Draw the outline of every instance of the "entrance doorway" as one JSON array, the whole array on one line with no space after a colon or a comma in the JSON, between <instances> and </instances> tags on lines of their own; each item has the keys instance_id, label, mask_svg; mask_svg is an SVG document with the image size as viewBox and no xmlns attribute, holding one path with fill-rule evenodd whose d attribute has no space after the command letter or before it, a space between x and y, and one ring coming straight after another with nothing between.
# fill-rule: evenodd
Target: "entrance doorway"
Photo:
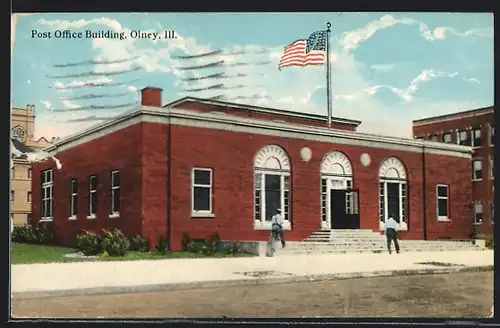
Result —
<instances>
[{"instance_id":1,"label":"entrance doorway","mask_svg":"<svg viewBox=\"0 0 500 328\"><path fill-rule=\"evenodd\" d=\"M357 190L330 190L330 222L331 229L359 229L360 227L358 192Z\"/></svg>"}]
</instances>

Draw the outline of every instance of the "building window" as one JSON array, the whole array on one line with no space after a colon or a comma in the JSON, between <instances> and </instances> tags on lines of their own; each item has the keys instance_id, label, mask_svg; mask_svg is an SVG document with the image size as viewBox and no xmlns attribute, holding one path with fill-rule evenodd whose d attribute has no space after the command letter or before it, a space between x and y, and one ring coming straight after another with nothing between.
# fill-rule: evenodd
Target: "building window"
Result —
<instances>
[{"instance_id":1,"label":"building window","mask_svg":"<svg viewBox=\"0 0 500 328\"><path fill-rule=\"evenodd\" d=\"M15 167L12 167L11 170L11 177L14 178L15 178Z\"/></svg>"},{"instance_id":2,"label":"building window","mask_svg":"<svg viewBox=\"0 0 500 328\"><path fill-rule=\"evenodd\" d=\"M192 173L192 215L209 215L213 214L212 205L212 169L208 168L193 168Z\"/></svg>"},{"instance_id":3,"label":"building window","mask_svg":"<svg viewBox=\"0 0 500 328\"><path fill-rule=\"evenodd\" d=\"M494 179L494 159L493 155L490 159L490 178L493 179Z\"/></svg>"},{"instance_id":4,"label":"building window","mask_svg":"<svg viewBox=\"0 0 500 328\"><path fill-rule=\"evenodd\" d=\"M457 142L459 145L470 146L471 146L470 134L468 130L457 131Z\"/></svg>"},{"instance_id":5,"label":"building window","mask_svg":"<svg viewBox=\"0 0 500 328\"><path fill-rule=\"evenodd\" d=\"M77 204L78 204L77 200L78 190L78 184L76 179L71 179L70 184L70 209L69 218L74 219L76 219L77 214L78 210Z\"/></svg>"},{"instance_id":6,"label":"building window","mask_svg":"<svg viewBox=\"0 0 500 328\"><path fill-rule=\"evenodd\" d=\"M383 231L385 221L391 216L395 218L399 225L399 230L408 230L407 202L408 192L408 187L406 170L403 163L398 159L394 157L390 157L383 162L379 169L379 197L380 202L379 217L379 228Z\"/></svg>"},{"instance_id":7,"label":"building window","mask_svg":"<svg viewBox=\"0 0 500 328\"><path fill-rule=\"evenodd\" d=\"M491 219L493 225L494 223L494 202L491 202Z\"/></svg>"},{"instance_id":8,"label":"building window","mask_svg":"<svg viewBox=\"0 0 500 328\"><path fill-rule=\"evenodd\" d=\"M10 200L13 201L15 200L15 191L13 190L11 190L11 195Z\"/></svg>"},{"instance_id":9,"label":"building window","mask_svg":"<svg viewBox=\"0 0 500 328\"><path fill-rule=\"evenodd\" d=\"M29 191L27 193L27 202L30 203L31 203L32 199L32 193L33 192Z\"/></svg>"},{"instance_id":10,"label":"building window","mask_svg":"<svg viewBox=\"0 0 500 328\"><path fill-rule=\"evenodd\" d=\"M89 189L88 210L88 218L95 218L96 216L97 204L98 193L97 195L97 176L94 175L89 177Z\"/></svg>"},{"instance_id":11,"label":"building window","mask_svg":"<svg viewBox=\"0 0 500 328\"><path fill-rule=\"evenodd\" d=\"M284 218L284 229L291 230L291 193L290 170L290 161L288 156L284 150L279 146L275 145L269 145L260 149L256 154L254 158L254 225L255 229L271 229L271 220L279 208L281 210Z\"/></svg>"},{"instance_id":12,"label":"building window","mask_svg":"<svg viewBox=\"0 0 500 328\"><path fill-rule=\"evenodd\" d=\"M473 205L474 220L474 224L479 224L483 223L483 204L480 202L474 202Z\"/></svg>"},{"instance_id":13,"label":"building window","mask_svg":"<svg viewBox=\"0 0 500 328\"><path fill-rule=\"evenodd\" d=\"M431 135L427 138L431 141L437 141L438 139L437 140L437 135Z\"/></svg>"},{"instance_id":14,"label":"building window","mask_svg":"<svg viewBox=\"0 0 500 328\"><path fill-rule=\"evenodd\" d=\"M489 126L489 130L490 134L489 132L490 138L489 138L490 140L490 145L494 145L494 137L495 129L493 124L490 124Z\"/></svg>"},{"instance_id":15,"label":"building window","mask_svg":"<svg viewBox=\"0 0 500 328\"><path fill-rule=\"evenodd\" d=\"M110 214L113 216L118 216L120 211L120 172L118 171L113 171L111 174L111 209Z\"/></svg>"},{"instance_id":16,"label":"building window","mask_svg":"<svg viewBox=\"0 0 500 328\"><path fill-rule=\"evenodd\" d=\"M475 180L481 180L482 178L482 161L478 159L472 161L472 171L473 169L472 175L472 179Z\"/></svg>"},{"instance_id":17,"label":"building window","mask_svg":"<svg viewBox=\"0 0 500 328\"><path fill-rule=\"evenodd\" d=\"M481 129L479 128L474 128L472 131L472 147L480 147L482 142L481 137Z\"/></svg>"},{"instance_id":18,"label":"building window","mask_svg":"<svg viewBox=\"0 0 500 328\"><path fill-rule=\"evenodd\" d=\"M31 225L31 213L28 213L26 214L25 215L26 224Z\"/></svg>"},{"instance_id":19,"label":"building window","mask_svg":"<svg viewBox=\"0 0 500 328\"><path fill-rule=\"evenodd\" d=\"M25 131L22 127L18 126L19 127L15 127L12 131L12 138L17 140L21 142L24 142L25 136Z\"/></svg>"},{"instance_id":20,"label":"building window","mask_svg":"<svg viewBox=\"0 0 500 328\"><path fill-rule=\"evenodd\" d=\"M321 191L320 190L321 196L321 216L322 222L326 222L327 220L327 202L328 192L327 187L328 183L328 179L322 177L321 182L321 187L320 185Z\"/></svg>"},{"instance_id":21,"label":"building window","mask_svg":"<svg viewBox=\"0 0 500 328\"><path fill-rule=\"evenodd\" d=\"M449 220L449 202L448 204L449 194L448 185L437 185L436 190L436 197L437 215L437 219L446 221Z\"/></svg>"},{"instance_id":22,"label":"building window","mask_svg":"<svg viewBox=\"0 0 500 328\"><path fill-rule=\"evenodd\" d=\"M31 179L32 175L32 170L30 167L28 170L28 179Z\"/></svg>"},{"instance_id":23,"label":"building window","mask_svg":"<svg viewBox=\"0 0 500 328\"><path fill-rule=\"evenodd\" d=\"M453 142L452 141L452 138L451 133L445 133L443 134L442 134L441 138L442 142L449 143Z\"/></svg>"},{"instance_id":24,"label":"building window","mask_svg":"<svg viewBox=\"0 0 500 328\"><path fill-rule=\"evenodd\" d=\"M53 212L53 186L54 178L52 169L42 171L41 176L41 221L48 221L52 220Z\"/></svg>"}]
</instances>

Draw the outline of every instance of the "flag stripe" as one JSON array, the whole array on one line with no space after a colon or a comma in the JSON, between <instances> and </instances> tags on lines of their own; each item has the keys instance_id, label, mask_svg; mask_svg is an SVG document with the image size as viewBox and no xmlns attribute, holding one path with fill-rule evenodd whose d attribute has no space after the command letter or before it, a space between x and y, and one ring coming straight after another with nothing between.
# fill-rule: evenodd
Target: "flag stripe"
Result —
<instances>
[{"instance_id":1,"label":"flag stripe","mask_svg":"<svg viewBox=\"0 0 500 328\"><path fill-rule=\"evenodd\" d=\"M297 40L285 47L283 52L281 55L279 63L279 69L290 66L299 66L301 67L311 65L320 65L324 64L326 52L324 48L314 46L309 52L307 50L308 44L311 40L312 36L307 40L301 39Z\"/></svg>"}]
</instances>

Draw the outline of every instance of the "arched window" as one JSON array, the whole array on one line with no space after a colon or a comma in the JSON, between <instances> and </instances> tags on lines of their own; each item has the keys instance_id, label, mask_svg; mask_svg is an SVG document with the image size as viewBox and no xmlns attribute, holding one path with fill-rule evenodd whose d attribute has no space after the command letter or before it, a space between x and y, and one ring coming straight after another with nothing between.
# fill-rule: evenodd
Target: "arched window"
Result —
<instances>
[{"instance_id":1,"label":"arched window","mask_svg":"<svg viewBox=\"0 0 500 328\"><path fill-rule=\"evenodd\" d=\"M12 129L12 138L13 138L21 142L24 142L25 136L26 135L25 131L22 127L18 126Z\"/></svg>"},{"instance_id":2,"label":"arched window","mask_svg":"<svg viewBox=\"0 0 500 328\"><path fill-rule=\"evenodd\" d=\"M285 151L280 147L276 145L269 145L260 149L256 154L254 158L254 221L256 229L271 229L271 217L276 214L276 209L281 209L283 215L285 220L284 229L291 229L291 215L290 211L291 195L290 177L291 167L289 158Z\"/></svg>"},{"instance_id":3,"label":"arched window","mask_svg":"<svg viewBox=\"0 0 500 328\"><path fill-rule=\"evenodd\" d=\"M398 158L390 157L381 163L379 170L379 191L380 209L379 213L380 221L380 229L383 230L383 224L390 215L393 215L395 220L399 222L400 230L408 230L407 199L408 188L407 179L407 173L404 165Z\"/></svg>"},{"instance_id":4,"label":"arched window","mask_svg":"<svg viewBox=\"0 0 500 328\"><path fill-rule=\"evenodd\" d=\"M322 229L332 229L332 216L331 209L334 207L332 201L334 195L336 190L344 190L352 188L352 181L353 171L351 162L347 156L343 153L338 151L334 151L325 155L320 165L321 181L321 225ZM341 208L346 207L344 212L348 213L353 205L352 193L345 193L345 204L339 204L343 206L336 206L336 208ZM344 202L344 194L339 194L341 199L335 201Z\"/></svg>"}]
</instances>

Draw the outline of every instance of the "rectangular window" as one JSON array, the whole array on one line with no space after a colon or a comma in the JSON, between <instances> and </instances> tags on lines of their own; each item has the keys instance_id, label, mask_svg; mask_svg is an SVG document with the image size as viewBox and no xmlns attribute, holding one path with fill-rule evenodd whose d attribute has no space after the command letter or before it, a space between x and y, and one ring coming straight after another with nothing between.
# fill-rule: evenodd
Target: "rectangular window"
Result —
<instances>
[{"instance_id":1,"label":"rectangular window","mask_svg":"<svg viewBox=\"0 0 500 328\"><path fill-rule=\"evenodd\" d=\"M31 203L32 199L32 193L33 192L29 191L27 193L27 200L25 200L29 203Z\"/></svg>"},{"instance_id":2,"label":"rectangular window","mask_svg":"<svg viewBox=\"0 0 500 328\"><path fill-rule=\"evenodd\" d=\"M11 170L11 177L14 178L15 178L15 167L12 167Z\"/></svg>"},{"instance_id":3,"label":"rectangular window","mask_svg":"<svg viewBox=\"0 0 500 328\"><path fill-rule=\"evenodd\" d=\"M490 178L493 179L494 179L494 159L493 155L490 159Z\"/></svg>"},{"instance_id":4,"label":"rectangular window","mask_svg":"<svg viewBox=\"0 0 500 328\"><path fill-rule=\"evenodd\" d=\"M481 137L481 129L479 128L474 128L472 131L472 146L475 147L480 147L482 142Z\"/></svg>"},{"instance_id":5,"label":"rectangular window","mask_svg":"<svg viewBox=\"0 0 500 328\"><path fill-rule=\"evenodd\" d=\"M289 221L290 221L290 176L284 176L284 195L283 200L284 198L283 210L284 220Z\"/></svg>"},{"instance_id":6,"label":"rectangular window","mask_svg":"<svg viewBox=\"0 0 500 328\"><path fill-rule=\"evenodd\" d=\"M379 219L381 222L385 222L385 184L384 182L380 182L379 185L379 198L380 202L379 211Z\"/></svg>"},{"instance_id":7,"label":"rectangular window","mask_svg":"<svg viewBox=\"0 0 500 328\"><path fill-rule=\"evenodd\" d=\"M481 180L482 178L482 161L478 159L472 161L472 171L473 169L472 175L472 179L475 180Z\"/></svg>"},{"instance_id":8,"label":"rectangular window","mask_svg":"<svg viewBox=\"0 0 500 328\"><path fill-rule=\"evenodd\" d=\"M71 179L70 184L70 209L69 218L76 219L77 213L78 212L77 205L77 204L78 184L76 179Z\"/></svg>"},{"instance_id":9,"label":"rectangular window","mask_svg":"<svg viewBox=\"0 0 500 328\"><path fill-rule=\"evenodd\" d=\"M483 221L483 204L480 202L474 202L473 208L474 216L474 224L481 224Z\"/></svg>"},{"instance_id":10,"label":"rectangular window","mask_svg":"<svg viewBox=\"0 0 500 328\"><path fill-rule=\"evenodd\" d=\"M118 216L120 211L120 172L118 171L112 171L111 176L111 209L110 214L113 216Z\"/></svg>"},{"instance_id":11,"label":"rectangular window","mask_svg":"<svg viewBox=\"0 0 500 328\"><path fill-rule=\"evenodd\" d=\"M28 179L31 179L32 175L32 170L30 167L28 170Z\"/></svg>"},{"instance_id":12,"label":"rectangular window","mask_svg":"<svg viewBox=\"0 0 500 328\"><path fill-rule=\"evenodd\" d=\"M11 190L11 198L10 196L11 199L9 200L14 201L15 199L15 191L13 190Z\"/></svg>"},{"instance_id":13,"label":"rectangular window","mask_svg":"<svg viewBox=\"0 0 500 328\"><path fill-rule=\"evenodd\" d=\"M428 137L430 141L437 141L437 135L431 135Z\"/></svg>"},{"instance_id":14,"label":"rectangular window","mask_svg":"<svg viewBox=\"0 0 500 328\"><path fill-rule=\"evenodd\" d=\"M97 176L94 175L89 177L89 188L88 209L88 218L95 218L96 214L97 206L97 196L98 198L97 189Z\"/></svg>"},{"instance_id":15,"label":"rectangular window","mask_svg":"<svg viewBox=\"0 0 500 328\"><path fill-rule=\"evenodd\" d=\"M262 178L262 174L254 174L254 220L256 221L260 221L261 219L262 208L261 210L262 203L261 196L262 195L261 188Z\"/></svg>"},{"instance_id":16,"label":"rectangular window","mask_svg":"<svg viewBox=\"0 0 500 328\"><path fill-rule=\"evenodd\" d=\"M323 222L326 222L327 218L327 179L321 179L321 187L320 185L321 191L321 218Z\"/></svg>"},{"instance_id":17,"label":"rectangular window","mask_svg":"<svg viewBox=\"0 0 500 328\"><path fill-rule=\"evenodd\" d=\"M437 185L436 190L436 196L437 216L438 220L448 220L449 218L449 207L448 200L449 198L448 185Z\"/></svg>"},{"instance_id":18,"label":"rectangular window","mask_svg":"<svg viewBox=\"0 0 500 328\"><path fill-rule=\"evenodd\" d=\"M199 213L212 214L212 169L206 168L193 168L192 173L192 213Z\"/></svg>"},{"instance_id":19,"label":"rectangular window","mask_svg":"<svg viewBox=\"0 0 500 328\"><path fill-rule=\"evenodd\" d=\"M41 172L41 221L51 221L53 214L53 182L54 184L53 170L49 169Z\"/></svg>"},{"instance_id":20,"label":"rectangular window","mask_svg":"<svg viewBox=\"0 0 500 328\"><path fill-rule=\"evenodd\" d=\"M29 213L25 214L25 216L26 224L30 225L31 223L31 213Z\"/></svg>"},{"instance_id":21,"label":"rectangular window","mask_svg":"<svg viewBox=\"0 0 500 328\"><path fill-rule=\"evenodd\" d=\"M457 131L457 143L460 145L471 146L470 133L468 130Z\"/></svg>"},{"instance_id":22,"label":"rectangular window","mask_svg":"<svg viewBox=\"0 0 500 328\"><path fill-rule=\"evenodd\" d=\"M441 141L446 143L450 143L452 142L452 138L451 133L443 133L441 137Z\"/></svg>"},{"instance_id":23,"label":"rectangular window","mask_svg":"<svg viewBox=\"0 0 500 328\"><path fill-rule=\"evenodd\" d=\"M494 145L494 137L495 129L493 124L491 124L489 125L490 139L489 137L490 141L490 145Z\"/></svg>"}]
</instances>

